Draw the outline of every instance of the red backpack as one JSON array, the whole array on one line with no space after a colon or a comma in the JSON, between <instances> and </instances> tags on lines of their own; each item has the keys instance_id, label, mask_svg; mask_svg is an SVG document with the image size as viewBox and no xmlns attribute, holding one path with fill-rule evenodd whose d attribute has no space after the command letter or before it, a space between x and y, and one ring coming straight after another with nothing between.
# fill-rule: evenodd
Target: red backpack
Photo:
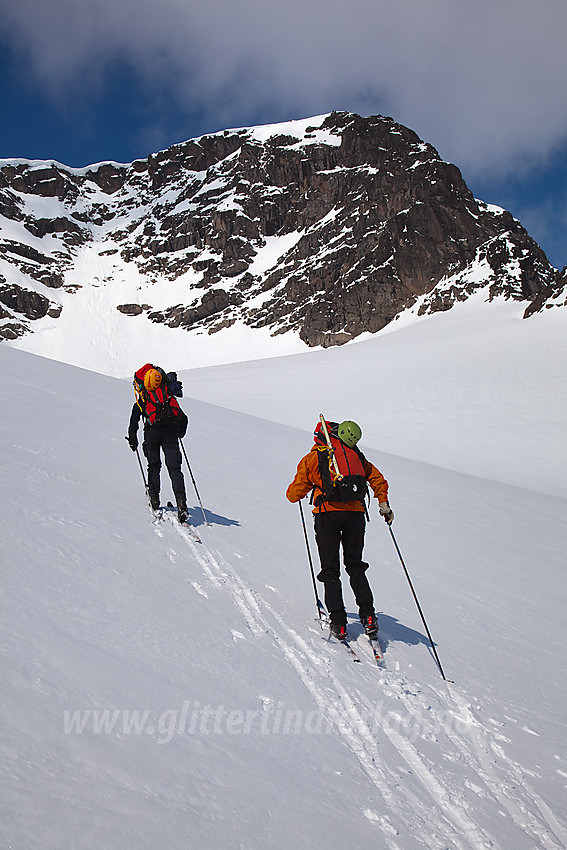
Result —
<instances>
[{"instance_id":1,"label":"red backpack","mask_svg":"<svg viewBox=\"0 0 567 850\"><path fill-rule=\"evenodd\" d=\"M152 425L158 425L172 423L176 421L179 415L179 404L170 391L166 376L162 369L148 363L135 372L133 382L137 403L146 422ZM144 381L145 376L149 369L157 369L162 376L162 381L159 387L151 391L146 388Z\"/></svg>"},{"instance_id":2,"label":"red backpack","mask_svg":"<svg viewBox=\"0 0 567 850\"><path fill-rule=\"evenodd\" d=\"M360 501L364 505L368 490L364 465L365 457L357 447L351 448L341 441L337 434L338 423L325 421L335 459L337 463L341 477L338 477L332 463L332 458L322 426L320 421L314 431L315 442L322 445L317 447L318 457L318 466L322 484L322 491L314 500L315 506L320 507L325 501L342 502Z\"/></svg>"}]
</instances>

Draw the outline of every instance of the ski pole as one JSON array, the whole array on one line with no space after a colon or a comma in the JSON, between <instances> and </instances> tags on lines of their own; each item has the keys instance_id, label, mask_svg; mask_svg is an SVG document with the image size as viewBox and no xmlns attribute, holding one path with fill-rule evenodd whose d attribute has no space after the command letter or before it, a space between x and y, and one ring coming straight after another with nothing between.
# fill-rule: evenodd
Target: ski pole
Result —
<instances>
[{"instance_id":1,"label":"ski pole","mask_svg":"<svg viewBox=\"0 0 567 850\"><path fill-rule=\"evenodd\" d=\"M139 453L138 447L136 446L135 450L139 465L144 484L145 491L149 501L150 499L148 485ZM124 438L128 441L128 437Z\"/></svg>"},{"instance_id":2,"label":"ski pole","mask_svg":"<svg viewBox=\"0 0 567 850\"><path fill-rule=\"evenodd\" d=\"M137 447L136 448L136 454L138 461L143 480L146 494L149 499L149 494L148 485L139 453L139 451Z\"/></svg>"},{"instance_id":3,"label":"ski pole","mask_svg":"<svg viewBox=\"0 0 567 850\"><path fill-rule=\"evenodd\" d=\"M184 445L181 438L179 438L183 453L190 475L197 497L200 506L202 511L205 523L208 527L210 524L207 519L205 512L197 487L196 482L191 469L185 449Z\"/></svg>"},{"instance_id":4,"label":"ski pole","mask_svg":"<svg viewBox=\"0 0 567 850\"><path fill-rule=\"evenodd\" d=\"M323 606L318 596L316 583L313 566L307 533L301 499L298 503L306 546L309 564L313 585L318 613L319 620L321 620L321 614Z\"/></svg>"},{"instance_id":5,"label":"ski pole","mask_svg":"<svg viewBox=\"0 0 567 850\"><path fill-rule=\"evenodd\" d=\"M426 621L416 593L409 574L405 564L392 529L390 524L388 524L389 530L405 574L407 579L414 599L427 634L437 664L444 681L449 682L453 682L453 680L448 680L445 675Z\"/></svg>"}]
</instances>

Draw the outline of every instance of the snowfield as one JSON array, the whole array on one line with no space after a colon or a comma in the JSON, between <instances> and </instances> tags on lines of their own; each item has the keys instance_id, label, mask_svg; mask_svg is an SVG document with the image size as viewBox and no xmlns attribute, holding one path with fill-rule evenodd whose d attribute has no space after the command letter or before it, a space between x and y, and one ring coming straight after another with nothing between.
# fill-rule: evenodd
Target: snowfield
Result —
<instances>
[{"instance_id":1,"label":"snowfield","mask_svg":"<svg viewBox=\"0 0 567 850\"><path fill-rule=\"evenodd\" d=\"M133 396L129 383L3 346L0 353L5 385L1 434L2 540L2 764L1 845L12 850L186 850L312 848L557 850L566 846L565 643L567 508L565 477L563 355L558 312L522 322L494 305L494 325L456 311L451 322L443 315L340 349L185 372L183 407L191 418L185 445L211 525L205 525L187 474L188 501L201 544L169 518L152 525L137 461L124 439ZM364 428L363 449L389 480L395 531L448 679L442 680L386 526L373 503L365 552L379 616L385 664L377 668L358 622L350 589L344 591L358 664L319 627L298 508L284 496L321 411L329 418L356 418ZM162 470L162 501L171 496L167 474Z\"/></svg>"},{"instance_id":2,"label":"snowfield","mask_svg":"<svg viewBox=\"0 0 567 850\"><path fill-rule=\"evenodd\" d=\"M526 304L498 299L488 304L486 289L447 311L418 319L416 306L376 335L338 347L291 356L191 370L182 374L191 396L312 432L318 411L334 411L330 418L353 419L362 425L364 445L439 466L567 498L567 396L565 391L567 356L567 309L553 309L525 320L521 318Z\"/></svg>"}]
</instances>

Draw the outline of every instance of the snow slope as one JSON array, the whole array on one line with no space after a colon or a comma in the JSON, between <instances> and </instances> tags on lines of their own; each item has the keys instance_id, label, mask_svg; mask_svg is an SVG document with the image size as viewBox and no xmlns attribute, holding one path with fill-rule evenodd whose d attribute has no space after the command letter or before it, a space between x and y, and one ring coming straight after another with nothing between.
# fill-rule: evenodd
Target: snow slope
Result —
<instances>
[{"instance_id":1,"label":"snow slope","mask_svg":"<svg viewBox=\"0 0 567 850\"><path fill-rule=\"evenodd\" d=\"M383 331L362 341L335 348L261 361L191 370L183 374L184 384L191 396L306 430L313 430L313 416L322 410L329 418L354 419L362 426L364 445L477 476L567 497L567 396L565 390L565 369L567 362L567 310L554 310L522 320L522 304L498 299L489 304L487 291L480 291L467 301L454 306L450 311L417 319L417 306Z\"/></svg>"},{"instance_id":2,"label":"snow slope","mask_svg":"<svg viewBox=\"0 0 567 850\"><path fill-rule=\"evenodd\" d=\"M136 459L123 440L132 397L129 383L1 347L2 372L13 377L1 419L3 647L1 844L14 850L134 849L293 848L493 848L525 850L566 846L564 681L566 500L371 450L367 452L390 481L396 533L451 683L442 682L386 528L374 508L365 550L381 619L386 668L376 669L362 637L355 643L363 663L356 664L319 629L298 511L283 498L298 459L311 445L309 432L187 398L183 402L192 422L185 444L211 523L205 527L191 490L189 504L203 544L166 519L156 527L150 522ZM345 591L353 638L360 634L350 591ZM237 372L226 369L231 386Z\"/></svg>"},{"instance_id":3,"label":"snow slope","mask_svg":"<svg viewBox=\"0 0 567 850\"><path fill-rule=\"evenodd\" d=\"M306 351L307 347L296 331L272 337L268 328L252 328L241 321L215 335L199 329L188 332L181 328L173 328L153 322L144 315L133 318L118 311L115 304L124 302L143 303L148 300L157 308L166 308L168 299L177 298L180 304L187 298L188 287L200 277L196 272L189 272L177 281L157 284L143 276L133 263L123 263L114 255L108 256L109 244L114 248L115 244L108 241L88 244L79 249L69 276L74 281L78 279L90 282L76 291L57 290L57 301L63 309L59 319L48 316L34 322L34 332L4 344L46 357L115 376L122 377L129 373L132 360L168 358L176 363L202 366ZM288 245L285 237L272 241L258 253L256 268L273 266ZM0 272L11 281L16 276L0 258ZM46 297L52 297L54 292L38 284L39 291ZM14 281L24 287L30 283L22 276Z\"/></svg>"}]
</instances>

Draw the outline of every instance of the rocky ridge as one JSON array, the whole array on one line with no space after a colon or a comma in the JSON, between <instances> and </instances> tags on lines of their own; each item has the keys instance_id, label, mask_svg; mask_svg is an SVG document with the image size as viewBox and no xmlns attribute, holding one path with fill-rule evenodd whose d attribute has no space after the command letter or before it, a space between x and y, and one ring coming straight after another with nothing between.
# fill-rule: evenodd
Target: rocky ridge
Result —
<instances>
[{"instance_id":1,"label":"rocky ridge","mask_svg":"<svg viewBox=\"0 0 567 850\"><path fill-rule=\"evenodd\" d=\"M128 165L105 163L75 170L53 162L0 161L0 339L14 339L60 317L66 296L88 286L109 287L117 310L134 322L141 316L167 326L216 332L238 322L276 334L294 331L310 346L341 344L363 333L381 330L406 308L416 306L420 313L444 310L482 288L490 299L500 296L526 302L525 315L566 303L566 277L551 266L542 250L510 214L474 199L456 166L443 161L433 147L390 118L335 113L315 119L265 127L226 131L186 142Z\"/></svg>"}]
</instances>

